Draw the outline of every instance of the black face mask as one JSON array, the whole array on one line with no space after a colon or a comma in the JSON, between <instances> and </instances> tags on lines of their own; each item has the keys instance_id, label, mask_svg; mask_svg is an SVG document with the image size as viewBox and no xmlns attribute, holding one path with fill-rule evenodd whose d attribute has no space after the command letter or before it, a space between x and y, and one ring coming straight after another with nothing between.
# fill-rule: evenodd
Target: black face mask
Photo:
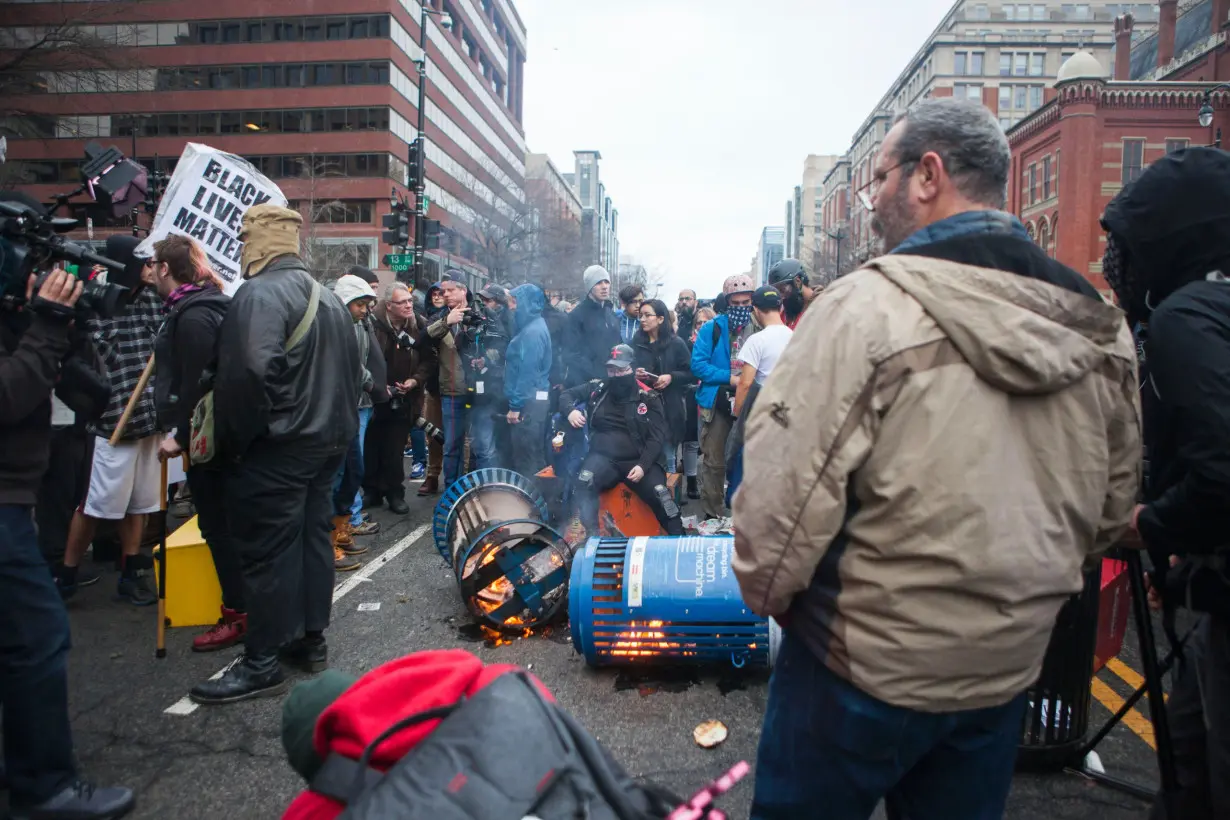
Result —
<instances>
[{"instance_id":1,"label":"black face mask","mask_svg":"<svg viewBox=\"0 0 1230 820\"><path fill-rule=\"evenodd\" d=\"M803 310L805 305L803 294L798 292L794 292L783 299L783 305L787 314L793 316L800 314Z\"/></svg>"},{"instance_id":2,"label":"black face mask","mask_svg":"<svg viewBox=\"0 0 1230 820\"><path fill-rule=\"evenodd\" d=\"M638 390L634 372L629 374L620 376L610 377L607 380L611 394L618 398L624 398L630 396Z\"/></svg>"}]
</instances>

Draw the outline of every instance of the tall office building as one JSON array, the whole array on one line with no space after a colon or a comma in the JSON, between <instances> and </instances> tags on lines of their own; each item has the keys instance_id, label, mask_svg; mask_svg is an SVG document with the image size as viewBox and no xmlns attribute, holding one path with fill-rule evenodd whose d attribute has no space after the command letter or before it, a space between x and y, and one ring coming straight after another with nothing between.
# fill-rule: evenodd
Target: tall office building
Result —
<instances>
[{"instance_id":1,"label":"tall office building","mask_svg":"<svg viewBox=\"0 0 1230 820\"><path fill-rule=\"evenodd\" d=\"M586 265L599 264L614 274L618 269L619 259L618 226L618 214L600 178L600 152L595 150L574 150L575 165L573 174L564 176L569 180L581 203L582 209L582 241L586 256Z\"/></svg>"},{"instance_id":2,"label":"tall office building","mask_svg":"<svg viewBox=\"0 0 1230 820\"><path fill-rule=\"evenodd\" d=\"M278 185L305 217L304 232L317 244L345 249L337 258L376 267L390 248L380 243L381 217L390 210L390 194L407 195L406 150L416 135L420 5L412 0L317 0L310 5L262 0L40 2L7 3L0 35L0 59L13 56L52 27L94 47L103 67L89 71L76 68L55 51L36 52L18 65L19 86L4 89L2 133L9 135L7 178L41 199L74 188L86 140L116 145L145 164L170 173L186 142L199 142L246 157ZM527 32L511 0L428 0L426 138L426 191L431 203L429 215L445 227L440 250L429 252L427 275L436 277L444 265L464 268L481 281L482 238L475 225L496 222L522 208L525 146L521 119ZM77 197L73 213L91 217L99 235L129 228L126 217L114 218Z\"/></svg>"},{"instance_id":3,"label":"tall office building","mask_svg":"<svg viewBox=\"0 0 1230 820\"><path fill-rule=\"evenodd\" d=\"M768 283L768 272L775 264L785 258L786 240L786 227L764 227L758 243L755 261L755 271L754 280L757 285L762 285Z\"/></svg>"}]
</instances>

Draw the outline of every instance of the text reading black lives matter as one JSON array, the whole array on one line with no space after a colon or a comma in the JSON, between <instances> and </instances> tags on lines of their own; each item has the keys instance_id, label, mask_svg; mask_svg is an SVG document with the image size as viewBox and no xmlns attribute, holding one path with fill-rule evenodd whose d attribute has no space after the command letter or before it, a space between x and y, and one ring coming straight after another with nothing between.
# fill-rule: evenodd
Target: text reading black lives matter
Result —
<instances>
[{"instance_id":1,"label":"text reading black lives matter","mask_svg":"<svg viewBox=\"0 0 1230 820\"><path fill-rule=\"evenodd\" d=\"M229 260L230 264L220 265L226 272L238 270L243 244L239 237L243 216L247 208L270 200L272 196L238 173L234 173L214 160L210 160L203 171L201 183L190 205L180 208L174 219L173 226L206 245L211 261L218 262L214 255Z\"/></svg>"}]
</instances>

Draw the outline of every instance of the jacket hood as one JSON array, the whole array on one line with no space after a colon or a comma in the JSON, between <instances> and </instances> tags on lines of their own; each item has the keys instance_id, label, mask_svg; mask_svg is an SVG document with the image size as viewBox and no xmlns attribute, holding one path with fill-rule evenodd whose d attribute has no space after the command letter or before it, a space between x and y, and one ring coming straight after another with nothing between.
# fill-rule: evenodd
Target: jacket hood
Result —
<instances>
[{"instance_id":1,"label":"jacket hood","mask_svg":"<svg viewBox=\"0 0 1230 820\"><path fill-rule=\"evenodd\" d=\"M1039 395L1057 392L1079 381L1117 351L1119 335L1128 331L1120 309L1096 299L1035 279L1013 273L936 259L905 254L880 258L869 264L917 301L984 381L1011 394Z\"/></svg>"},{"instance_id":2,"label":"jacket hood","mask_svg":"<svg viewBox=\"0 0 1230 820\"><path fill-rule=\"evenodd\" d=\"M546 302L544 291L536 285L527 283L514 288L511 293L516 300L515 322L517 331L524 329L528 324L542 315Z\"/></svg>"},{"instance_id":3,"label":"jacket hood","mask_svg":"<svg viewBox=\"0 0 1230 820\"><path fill-rule=\"evenodd\" d=\"M376 299L376 295L369 284L357 276L348 274L339 278L334 286L334 292L344 305L349 305L353 300L364 298Z\"/></svg>"},{"instance_id":4,"label":"jacket hood","mask_svg":"<svg viewBox=\"0 0 1230 820\"><path fill-rule=\"evenodd\" d=\"M1170 154L1152 163L1136 180L1121 191L1106 207L1102 220L1103 227L1112 233L1124 253L1127 276L1138 279L1138 286L1148 294L1148 303L1155 307L1167 296L1190 282L1205 279L1210 272L1219 270L1230 275L1230 153L1206 147L1198 147Z\"/></svg>"},{"instance_id":5,"label":"jacket hood","mask_svg":"<svg viewBox=\"0 0 1230 820\"><path fill-rule=\"evenodd\" d=\"M243 218L241 234L244 244L241 253L242 276L246 279L259 275L274 259L286 255L298 255L300 247L300 230L302 223L302 215L297 211L267 203L249 207Z\"/></svg>"}]
</instances>

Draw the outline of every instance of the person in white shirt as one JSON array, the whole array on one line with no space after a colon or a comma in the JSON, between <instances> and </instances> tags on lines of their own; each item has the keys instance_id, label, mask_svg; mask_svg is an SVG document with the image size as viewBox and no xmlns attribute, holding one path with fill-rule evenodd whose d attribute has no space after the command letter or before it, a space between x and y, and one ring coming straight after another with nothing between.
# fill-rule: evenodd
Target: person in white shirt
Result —
<instances>
[{"instance_id":1,"label":"person in white shirt","mask_svg":"<svg viewBox=\"0 0 1230 820\"><path fill-rule=\"evenodd\" d=\"M745 364L735 397L735 415L741 419L744 417L743 407L753 384L761 386L771 372L794 332L782 320L780 314L781 296L773 286L762 286L753 293L753 310L756 320L764 328L750 337L739 352L737 359Z\"/></svg>"},{"instance_id":2,"label":"person in white shirt","mask_svg":"<svg viewBox=\"0 0 1230 820\"><path fill-rule=\"evenodd\" d=\"M742 479L742 460L744 430L747 418L751 413L756 394L767 378L790 340L793 331L783 321L780 314L781 295L772 285L765 285L753 292L752 306L755 319L763 328L749 337L737 353L737 361L743 363L740 379L736 387L734 410L736 418L726 448L727 504L729 504Z\"/></svg>"}]
</instances>

